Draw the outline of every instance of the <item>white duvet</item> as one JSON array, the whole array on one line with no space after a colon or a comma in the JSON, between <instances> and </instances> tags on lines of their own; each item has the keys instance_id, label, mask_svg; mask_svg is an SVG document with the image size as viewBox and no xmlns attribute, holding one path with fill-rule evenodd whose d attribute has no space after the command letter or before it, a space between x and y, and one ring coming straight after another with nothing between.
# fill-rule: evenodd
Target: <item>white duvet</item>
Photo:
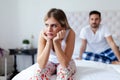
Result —
<instances>
[{"instance_id":1,"label":"white duvet","mask_svg":"<svg viewBox=\"0 0 120 80\"><path fill-rule=\"evenodd\" d=\"M76 65L77 67L77 71L75 75L75 80L120 80L120 65L105 64L103 63L91 61L79 60L75 60ZM38 65L37 63L24 70L14 77L12 80L27 80L32 76L34 75L37 68L38 68L37 64ZM51 80L56 80L55 78L56 76L55 75L51 77Z\"/></svg>"}]
</instances>

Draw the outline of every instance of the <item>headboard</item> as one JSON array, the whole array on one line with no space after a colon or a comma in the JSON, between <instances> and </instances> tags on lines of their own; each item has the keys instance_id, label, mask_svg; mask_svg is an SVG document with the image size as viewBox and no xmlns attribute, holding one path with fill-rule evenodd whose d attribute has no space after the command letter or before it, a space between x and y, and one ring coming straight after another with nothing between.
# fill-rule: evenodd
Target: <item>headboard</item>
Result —
<instances>
[{"instance_id":1,"label":"headboard","mask_svg":"<svg viewBox=\"0 0 120 80\"><path fill-rule=\"evenodd\" d=\"M69 23L73 30L75 31L76 35L75 49L74 52L78 54L79 54L80 41L79 36L82 26L83 27L89 24L88 20L89 16L89 12L85 11L87 12L66 12L66 13L68 20ZM112 34L113 38L114 39L116 44L120 47L120 30L119 32L120 28L120 11L101 11L100 10L102 19L101 24L104 24L109 27Z\"/></svg>"}]
</instances>

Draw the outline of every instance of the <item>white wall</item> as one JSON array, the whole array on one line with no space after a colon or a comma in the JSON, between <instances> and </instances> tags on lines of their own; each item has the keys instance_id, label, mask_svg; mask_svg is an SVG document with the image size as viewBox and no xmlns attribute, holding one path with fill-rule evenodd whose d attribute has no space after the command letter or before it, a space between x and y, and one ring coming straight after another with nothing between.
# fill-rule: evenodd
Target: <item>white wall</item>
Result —
<instances>
[{"instance_id":1,"label":"white wall","mask_svg":"<svg viewBox=\"0 0 120 80\"><path fill-rule=\"evenodd\" d=\"M22 41L25 37L26 38L30 39L31 35L34 35L34 47L37 47L37 43L38 37L40 31L43 26L43 18L46 13L49 9L54 7L56 8L60 8L64 10L65 12L74 11L78 12L81 11L89 11L94 9L99 10L120 10L120 5L119 7L120 1L120 0L0 0L0 47L1 47L7 50L7 49L12 48L21 48L22 46ZM19 71L20 70L24 68L19 67ZM8 65L9 69L12 69L9 67ZM28 61L26 64L29 63Z\"/></svg>"},{"instance_id":2,"label":"white wall","mask_svg":"<svg viewBox=\"0 0 120 80\"><path fill-rule=\"evenodd\" d=\"M60 8L67 12L68 11L89 11L94 9L101 10L120 10L120 6L119 5L120 1L118 0L99 0L0 0L0 47L2 47L6 49L13 48L21 48L22 46L22 40L25 38L29 38L30 40L31 35L34 35L34 47L37 47L37 43L38 37L40 31L43 26L43 17L47 11L51 8L55 7L56 8Z\"/></svg>"}]
</instances>

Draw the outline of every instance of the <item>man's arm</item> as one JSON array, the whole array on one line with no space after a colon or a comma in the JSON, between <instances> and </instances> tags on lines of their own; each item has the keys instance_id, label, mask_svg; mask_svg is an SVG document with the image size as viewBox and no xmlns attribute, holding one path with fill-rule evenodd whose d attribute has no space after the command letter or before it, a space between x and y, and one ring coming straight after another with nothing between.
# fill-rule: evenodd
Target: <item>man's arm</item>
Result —
<instances>
[{"instance_id":1,"label":"man's arm","mask_svg":"<svg viewBox=\"0 0 120 80\"><path fill-rule=\"evenodd\" d=\"M106 39L111 48L115 54L119 62L120 60L120 52L112 37L113 36L109 36L107 37L106 38Z\"/></svg>"},{"instance_id":2,"label":"man's arm","mask_svg":"<svg viewBox=\"0 0 120 80\"><path fill-rule=\"evenodd\" d=\"M86 50L87 40L85 39L81 39L81 43L82 43L80 47L80 53L78 58L76 59L82 59L82 55L85 51Z\"/></svg>"}]
</instances>

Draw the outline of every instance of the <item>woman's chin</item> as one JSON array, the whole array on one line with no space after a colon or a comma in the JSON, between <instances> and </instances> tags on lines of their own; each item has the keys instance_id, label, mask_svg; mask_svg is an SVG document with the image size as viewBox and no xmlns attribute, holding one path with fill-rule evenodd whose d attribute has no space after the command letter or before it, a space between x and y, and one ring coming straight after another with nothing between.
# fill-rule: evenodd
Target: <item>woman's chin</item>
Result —
<instances>
[{"instance_id":1,"label":"woman's chin","mask_svg":"<svg viewBox=\"0 0 120 80\"><path fill-rule=\"evenodd\" d=\"M53 36L48 36L49 39L53 39Z\"/></svg>"}]
</instances>

